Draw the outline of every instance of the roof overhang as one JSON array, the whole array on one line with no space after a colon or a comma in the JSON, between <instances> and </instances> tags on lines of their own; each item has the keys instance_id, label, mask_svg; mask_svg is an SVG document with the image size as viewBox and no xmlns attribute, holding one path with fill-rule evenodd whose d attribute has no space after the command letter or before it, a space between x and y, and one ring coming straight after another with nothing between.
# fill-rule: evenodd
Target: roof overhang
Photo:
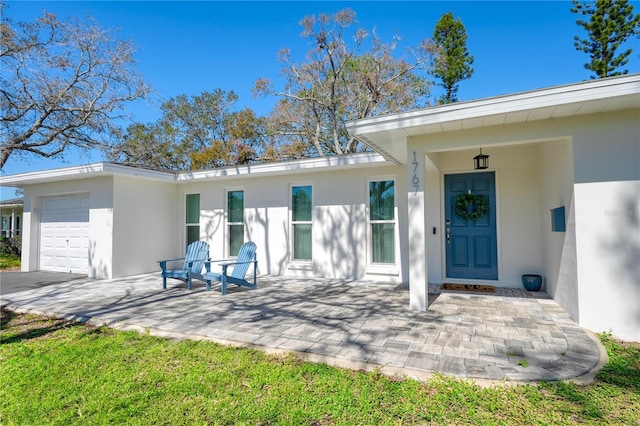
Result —
<instances>
[{"instance_id":1,"label":"roof overhang","mask_svg":"<svg viewBox=\"0 0 640 426\"><path fill-rule=\"evenodd\" d=\"M23 207L24 202L24 198L13 198L15 199L11 199L0 201L0 207L4 208Z\"/></svg>"},{"instance_id":2,"label":"roof overhang","mask_svg":"<svg viewBox=\"0 0 640 426\"><path fill-rule=\"evenodd\" d=\"M323 157L250 165L246 165L199 171L182 172L177 175L177 181L181 183L187 182L213 180L244 178L260 176L269 176L318 172L328 169L334 170L345 169L351 169L363 167L369 167L373 164L384 165L393 165L380 154L373 152L362 153Z\"/></svg>"},{"instance_id":3,"label":"roof overhang","mask_svg":"<svg viewBox=\"0 0 640 426\"><path fill-rule=\"evenodd\" d=\"M157 171L105 162L57 169L2 176L0 183L3 186L22 188L26 186L38 184L118 175L151 180L184 184L196 181L202 181L305 173L320 172L325 170L350 169L370 166L374 164L381 165L393 165L380 154L373 152L368 152L338 156L313 158L252 165L245 165L199 171L182 172L178 173Z\"/></svg>"},{"instance_id":4,"label":"roof overhang","mask_svg":"<svg viewBox=\"0 0 640 426\"><path fill-rule=\"evenodd\" d=\"M474 129L510 124L523 123L541 120L640 108L640 74L601 79L514 94L443 105L407 112L358 120L347 123L347 128L350 134L394 163L401 164L407 161L406 146L408 137Z\"/></svg>"},{"instance_id":5,"label":"roof overhang","mask_svg":"<svg viewBox=\"0 0 640 426\"><path fill-rule=\"evenodd\" d=\"M15 187L23 187L28 185L99 177L108 176L120 175L143 178L152 180L175 181L175 174L170 172L163 172L105 162L76 166L41 171L37 171L5 176L2 176L0 182L2 186Z\"/></svg>"}]
</instances>

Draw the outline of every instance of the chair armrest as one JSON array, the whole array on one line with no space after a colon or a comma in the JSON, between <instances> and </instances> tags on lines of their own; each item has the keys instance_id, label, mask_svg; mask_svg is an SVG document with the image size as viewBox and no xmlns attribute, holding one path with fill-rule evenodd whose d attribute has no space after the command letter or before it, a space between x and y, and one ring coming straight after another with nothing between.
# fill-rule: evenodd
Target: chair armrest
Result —
<instances>
[{"instance_id":1,"label":"chair armrest","mask_svg":"<svg viewBox=\"0 0 640 426\"><path fill-rule=\"evenodd\" d=\"M229 261L233 261L235 259L221 259L215 260L209 259L204 263L216 263Z\"/></svg>"},{"instance_id":2,"label":"chair armrest","mask_svg":"<svg viewBox=\"0 0 640 426\"><path fill-rule=\"evenodd\" d=\"M162 260L156 261L160 264L159 265L163 272L167 270L167 262L182 260L185 258L183 257L184 258L179 258Z\"/></svg>"},{"instance_id":3,"label":"chair armrest","mask_svg":"<svg viewBox=\"0 0 640 426\"><path fill-rule=\"evenodd\" d=\"M220 265L235 265L244 264L248 264L253 263L258 261L256 260L253 260L249 261L242 262L228 261L223 261L217 263Z\"/></svg>"},{"instance_id":4,"label":"chair armrest","mask_svg":"<svg viewBox=\"0 0 640 426\"><path fill-rule=\"evenodd\" d=\"M156 262L158 263L165 263L171 261L183 260L186 258L182 257L180 258L176 258L172 259L160 260Z\"/></svg>"}]
</instances>

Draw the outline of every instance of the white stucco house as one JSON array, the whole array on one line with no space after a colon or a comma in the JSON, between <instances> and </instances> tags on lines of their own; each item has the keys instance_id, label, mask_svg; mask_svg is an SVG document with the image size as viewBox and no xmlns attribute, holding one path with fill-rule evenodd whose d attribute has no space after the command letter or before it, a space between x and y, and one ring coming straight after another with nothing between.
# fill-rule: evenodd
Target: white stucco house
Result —
<instances>
[{"instance_id":1,"label":"white stucco house","mask_svg":"<svg viewBox=\"0 0 640 426\"><path fill-rule=\"evenodd\" d=\"M231 257L244 239L257 242L260 274L321 277L409 284L411 309L428 309L428 283L477 283L520 288L522 273L543 275L544 289L582 326L597 332L608 331L624 339L640 341L640 73L434 107L347 123L349 132L371 148L373 152L175 174L105 163L3 176L2 185L24 188L22 271L46 270L78 272L105 279L158 271L156 260L182 256L187 242L200 239L210 242L213 259ZM459 195L470 193L483 196L488 202L487 213L475 220L465 220L454 213ZM490 157L487 169L474 169L474 158L481 151Z\"/></svg>"}]
</instances>

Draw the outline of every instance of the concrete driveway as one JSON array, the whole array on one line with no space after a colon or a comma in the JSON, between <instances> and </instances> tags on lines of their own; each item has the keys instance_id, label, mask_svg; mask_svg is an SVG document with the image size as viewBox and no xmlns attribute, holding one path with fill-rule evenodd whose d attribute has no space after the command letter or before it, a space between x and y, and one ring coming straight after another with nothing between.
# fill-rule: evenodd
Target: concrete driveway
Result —
<instances>
[{"instance_id":1,"label":"concrete driveway","mask_svg":"<svg viewBox=\"0 0 640 426\"><path fill-rule=\"evenodd\" d=\"M257 291L232 286L226 296L220 295L219 286L205 292L203 283L195 282L191 292L181 283L172 279L164 291L159 273L109 280L95 280L62 275L12 276L30 278L36 288L2 296L2 304L13 310L38 313L174 338L210 340L225 344L246 346L277 353L294 353L302 359L355 369L378 370L382 373L424 379L434 372L491 383L498 381L529 382L542 380L591 379L606 359L606 353L596 337L576 324L562 308L544 293L502 289L495 295L440 292L438 286L430 286L430 305L427 311L410 311L408 287L387 284L337 280L276 277L259 277ZM68 279L54 284L53 279Z\"/></svg>"},{"instance_id":2,"label":"concrete driveway","mask_svg":"<svg viewBox=\"0 0 640 426\"><path fill-rule=\"evenodd\" d=\"M32 272L21 272L0 272L0 296L18 292L46 287L51 285L72 282L82 282L88 280L87 275L53 272L40 271Z\"/></svg>"}]
</instances>

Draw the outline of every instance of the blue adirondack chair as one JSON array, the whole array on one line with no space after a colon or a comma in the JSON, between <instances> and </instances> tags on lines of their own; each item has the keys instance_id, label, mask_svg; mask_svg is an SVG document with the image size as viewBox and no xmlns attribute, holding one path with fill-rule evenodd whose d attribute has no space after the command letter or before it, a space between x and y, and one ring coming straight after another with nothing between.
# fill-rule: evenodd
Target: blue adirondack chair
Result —
<instances>
[{"instance_id":1,"label":"blue adirondack chair","mask_svg":"<svg viewBox=\"0 0 640 426\"><path fill-rule=\"evenodd\" d=\"M161 275L163 279L163 289L166 289L166 282L167 278L172 278L180 280L186 283L189 290L192 288L192 279L197 278L203 280L202 275L202 271L204 267L204 262L210 260L209 253L209 244L203 241L197 241L190 244L187 249L185 257L158 261L162 270ZM182 269L167 269L167 262L184 260Z\"/></svg>"},{"instance_id":2,"label":"blue adirondack chair","mask_svg":"<svg viewBox=\"0 0 640 426\"><path fill-rule=\"evenodd\" d=\"M228 260L216 261L209 261L205 262L205 267L206 271L202 276L202 280L206 281L206 286L207 290L211 290L211 282L221 281L221 294L226 296L227 290L227 284L230 283L252 289L257 289L257 279L256 275L257 271L256 243L249 241L242 245L238 254L237 258ZM218 263L222 268L222 272L218 273L209 271L211 263ZM246 274L251 264L253 264L253 284L246 280ZM233 266L231 273L228 273L228 266Z\"/></svg>"}]
</instances>

